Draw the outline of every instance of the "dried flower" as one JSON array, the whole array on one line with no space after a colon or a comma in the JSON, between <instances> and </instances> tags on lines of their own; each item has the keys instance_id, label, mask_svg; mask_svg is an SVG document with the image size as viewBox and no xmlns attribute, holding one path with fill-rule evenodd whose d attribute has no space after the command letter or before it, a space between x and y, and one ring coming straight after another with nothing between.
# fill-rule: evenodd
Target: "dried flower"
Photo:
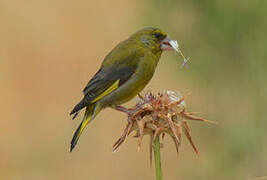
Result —
<instances>
[{"instance_id":1,"label":"dried flower","mask_svg":"<svg viewBox=\"0 0 267 180\"><path fill-rule=\"evenodd\" d=\"M144 135L150 135L150 159L152 159L152 145L156 137L161 135L163 141L165 134L170 135L174 142L177 151L177 153L181 144L182 136L183 131L192 146L197 155L198 154L198 150L193 141L191 135L189 125L187 120L192 120L215 123L193 115L196 113L186 111L186 107L185 98L181 93L167 90L157 94L158 95L154 95L150 92L146 93L144 97L139 94L139 100L133 108L129 110L128 117L128 123L122 135L113 146L113 151L114 153L125 140L130 133L135 132L135 136L133 136L138 138L138 151L141 147L142 139Z\"/></svg>"}]
</instances>

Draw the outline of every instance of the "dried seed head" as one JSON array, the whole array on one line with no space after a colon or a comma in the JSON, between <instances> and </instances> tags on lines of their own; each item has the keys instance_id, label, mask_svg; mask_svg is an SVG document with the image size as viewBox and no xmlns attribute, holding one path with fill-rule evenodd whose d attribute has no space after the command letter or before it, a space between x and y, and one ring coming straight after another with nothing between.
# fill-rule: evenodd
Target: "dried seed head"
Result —
<instances>
[{"instance_id":1,"label":"dried seed head","mask_svg":"<svg viewBox=\"0 0 267 180\"><path fill-rule=\"evenodd\" d=\"M122 135L117 142L113 145L113 152L115 152L118 148L125 140L130 133L135 132L135 136L133 136L138 138L138 151L141 147L142 139L144 135L149 135L151 139L150 144L150 152L152 152L152 145L156 137L162 134L163 137L166 134L170 135L174 142L177 151L177 153L181 144L182 136L183 131L192 146L197 155L198 151L192 139L189 126L187 120L194 120L208 122L212 122L199 117L193 116L194 113L186 111L186 105L184 96L179 92L175 92L167 90L162 92L155 95L149 92L143 96L139 95L139 100L135 106L131 110L132 113L128 114L128 123Z\"/></svg>"}]
</instances>

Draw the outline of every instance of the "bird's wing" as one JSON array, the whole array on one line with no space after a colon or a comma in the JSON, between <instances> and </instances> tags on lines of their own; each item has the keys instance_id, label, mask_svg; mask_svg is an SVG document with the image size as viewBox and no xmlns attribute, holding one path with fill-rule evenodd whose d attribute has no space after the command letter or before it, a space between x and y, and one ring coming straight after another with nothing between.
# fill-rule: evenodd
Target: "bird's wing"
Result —
<instances>
[{"instance_id":1,"label":"bird's wing","mask_svg":"<svg viewBox=\"0 0 267 180\"><path fill-rule=\"evenodd\" d=\"M121 53L119 53L109 54L104 61L101 68L89 82L83 91L87 103L93 103L101 99L105 96L109 94L130 79L130 78L136 71L138 64L140 60L138 59L143 57L143 53L139 50L140 51L131 50L130 52L125 51Z\"/></svg>"},{"instance_id":2,"label":"bird's wing","mask_svg":"<svg viewBox=\"0 0 267 180\"><path fill-rule=\"evenodd\" d=\"M74 120L80 110L87 106L96 102L104 97L109 94L127 81L134 74L136 67L132 66L134 67L119 66L116 68L112 66L112 67L108 68L104 68L102 67L88 83L84 90L83 89L84 97L73 109L70 114L71 115L75 113L75 114L73 118Z\"/></svg>"},{"instance_id":3,"label":"bird's wing","mask_svg":"<svg viewBox=\"0 0 267 180\"><path fill-rule=\"evenodd\" d=\"M121 68L110 68L106 70L100 69L93 78L92 78L84 89L83 92L85 96L86 101L92 103L93 103L101 99L105 96L109 94L120 86L130 78L135 71L135 67L123 67Z\"/></svg>"},{"instance_id":4,"label":"bird's wing","mask_svg":"<svg viewBox=\"0 0 267 180\"><path fill-rule=\"evenodd\" d=\"M83 89L84 97L73 109L70 114L76 113L73 118L75 118L79 111L83 108L98 101L115 90L123 84L127 82L136 72L141 59L144 58L145 51L141 49L135 44L131 42L126 40L127 41L122 42L113 49L105 58L102 64L100 69L88 83L84 90Z\"/></svg>"}]
</instances>

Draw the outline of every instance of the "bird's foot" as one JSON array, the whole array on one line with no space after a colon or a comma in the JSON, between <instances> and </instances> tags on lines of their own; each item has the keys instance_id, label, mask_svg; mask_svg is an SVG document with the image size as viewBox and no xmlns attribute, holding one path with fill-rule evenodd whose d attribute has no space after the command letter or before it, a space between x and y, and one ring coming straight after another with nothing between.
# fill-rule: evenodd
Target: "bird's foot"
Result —
<instances>
[{"instance_id":1,"label":"bird's foot","mask_svg":"<svg viewBox=\"0 0 267 180\"><path fill-rule=\"evenodd\" d=\"M133 120L132 120L136 114L136 113L139 109L138 108L134 109L129 109L125 107L121 106L114 106L113 108L116 110L126 113L128 115L128 119L127 120L129 124L133 124Z\"/></svg>"},{"instance_id":2,"label":"bird's foot","mask_svg":"<svg viewBox=\"0 0 267 180\"><path fill-rule=\"evenodd\" d=\"M127 116L131 116L137 111L134 109L129 109L125 107L121 106L114 106L114 109L125 113L129 115Z\"/></svg>"}]
</instances>

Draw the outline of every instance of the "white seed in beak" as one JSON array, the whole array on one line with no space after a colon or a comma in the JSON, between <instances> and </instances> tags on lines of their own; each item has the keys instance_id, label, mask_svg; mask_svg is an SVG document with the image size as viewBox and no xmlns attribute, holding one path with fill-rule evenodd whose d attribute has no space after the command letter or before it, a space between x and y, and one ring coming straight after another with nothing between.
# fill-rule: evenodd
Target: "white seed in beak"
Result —
<instances>
[{"instance_id":1,"label":"white seed in beak","mask_svg":"<svg viewBox=\"0 0 267 180\"><path fill-rule=\"evenodd\" d=\"M181 55L183 57L184 61L182 65L183 67L185 65L188 69L188 64L187 63L189 59L190 58L185 58L185 57L179 48L179 45L177 41L175 40L170 40L169 43L175 51Z\"/></svg>"},{"instance_id":2,"label":"white seed in beak","mask_svg":"<svg viewBox=\"0 0 267 180\"><path fill-rule=\"evenodd\" d=\"M179 53L179 45L177 41L175 40L170 40L169 43L175 51Z\"/></svg>"}]
</instances>

